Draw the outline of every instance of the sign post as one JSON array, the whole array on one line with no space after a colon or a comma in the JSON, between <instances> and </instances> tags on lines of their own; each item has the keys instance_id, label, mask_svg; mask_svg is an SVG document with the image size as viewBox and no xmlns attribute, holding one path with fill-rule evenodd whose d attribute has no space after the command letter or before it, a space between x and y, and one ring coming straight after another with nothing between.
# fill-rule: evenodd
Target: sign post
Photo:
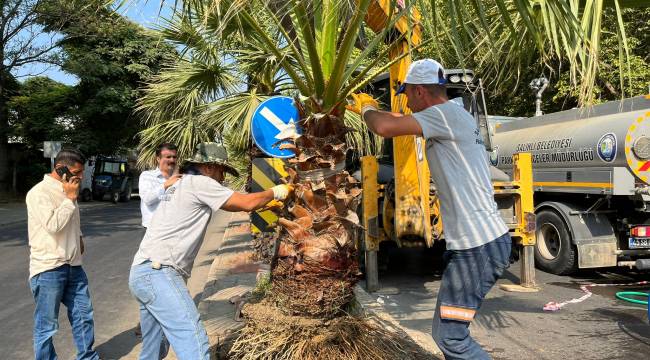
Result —
<instances>
[{"instance_id":1,"label":"sign post","mask_svg":"<svg viewBox=\"0 0 650 360\"><path fill-rule=\"evenodd\" d=\"M54 168L54 162L55 158L60 151L62 146L62 142L60 141L44 141L43 149L43 153L45 158L50 158L51 162L51 170L55 169Z\"/></svg>"}]
</instances>

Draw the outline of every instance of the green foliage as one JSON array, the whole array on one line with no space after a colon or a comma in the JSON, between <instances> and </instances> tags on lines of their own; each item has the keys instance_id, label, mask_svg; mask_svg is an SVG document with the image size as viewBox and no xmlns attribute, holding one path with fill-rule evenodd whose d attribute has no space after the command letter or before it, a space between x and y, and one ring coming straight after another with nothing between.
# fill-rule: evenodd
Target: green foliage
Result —
<instances>
[{"instance_id":1,"label":"green foliage","mask_svg":"<svg viewBox=\"0 0 650 360\"><path fill-rule=\"evenodd\" d=\"M175 58L175 50L152 33L113 12L103 0L83 1L51 0L40 10L43 14L42 21L47 30L60 32L63 36L62 44L64 55L61 65L63 69L79 78L79 82L75 87L75 132L70 140L75 143L88 154L113 154L123 149L133 147L138 143L134 135L142 128L141 118L134 113L137 98L141 96L140 88L146 80L159 71L164 63L168 63Z\"/></svg>"},{"instance_id":2,"label":"green foliage","mask_svg":"<svg viewBox=\"0 0 650 360\"><path fill-rule=\"evenodd\" d=\"M33 153L21 160L23 161L18 162L16 168L17 179L18 179L16 189L18 193L24 194L28 192L34 185L43 180L43 175L50 172L50 167L43 162L42 154Z\"/></svg>"},{"instance_id":3,"label":"green foliage","mask_svg":"<svg viewBox=\"0 0 650 360\"><path fill-rule=\"evenodd\" d=\"M17 80L11 73L6 72L2 75L4 75L4 79L3 90L0 94L2 101L9 101L9 99L17 94L20 88L20 84Z\"/></svg>"},{"instance_id":4,"label":"green foliage","mask_svg":"<svg viewBox=\"0 0 650 360\"><path fill-rule=\"evenodd\" d=\"M541 0L533 2L513 0L459 1L432 0L424 12L432 14L431 19L424 19L426 33L437 40L427 50L427 55L442 59L445 66L472 68L481 76L491 92L506 99L528 92L527 86L531 79L544 74L557 84L558 78L563 77L566 90L572 93L571 98L559 100L568 106L581 105L602 101L603 78L608 77L610 83L627 84L623 88L629 86L629 69L636 64L633 56L634 36L640 32L629 26L639 21L629 15L648 10L631 6L641 6L642 2L611 0L563 1ZM636 89L626 88L626 93L632 93ZM617 75L616 80L608 75ZM624 94L619 90L619 98Z\"/></svg>"},{"instance_id":5,"label":"green foliage","mask_svg":"<svg viewBox=\"0 0 650 360\"><path fill-rule=\"evenodd\" d=\"M249 116L255 98L280 93L303 96L309 114L341 114L348 93L357 91L390 64L388 53L390 43L409 38L373 33L362 26L368 1L329 0L312 2L291 1L209 1L194 0L185 2L160 1L175 8L174 16L165 22L160 30L161 36L183 48L182 57L149 83L139 108L146 114L149 126L153 127L191 117L187 125L200 132L200 136L178 138L174 141L214 137L219 133L241 159L250 143ZM544 108L549 111L601 99L593 93L600 90L603 59L616 59L606 71L612 83L621 83L628 59L632 67L639 65L633 48L648 45L647 39L634 42L644 31L621 27L633 10L618 7L630 2L595 0L543 0L532 2L516 0L496 0L482 1L412 0L397 15L409 14L411 5L417 7L422 14L423 40L432 40L421 53L411 46L410 53L414 58L431 57L439 59L449 68L462 67L472 68L485 79L487 88L493 95L488 112L509 115L527 115L532 113L534 96L527 86L531 79L543 73L558 85L547 93L560 96ZM364 141L365 127L359 118L346 112L344 117L345 125L358 130L345 138L350 145L368 154L378 150L364 145L381 143ZM168 135L150 131L141 133L141 145L146 149ZM211 63L202 74L212 73L214 81L208 82L204 76L191 78L189 69ZM246 84L246 88L232 89L233 78ZM148 150L140 162L151 162ZM385 29L390 31L394 24L389 22ZM184 148L191 149L196 144L185 144ZM562 91L571 91L570 97Z\"/></svg>"},{"instance_id":6,"label":"green foliage","mask_svg":"<svg viewBox=\"0 0 650 360\"><path fill-rule=\"evenodd\" d=\"M593 94L596 103L616 100L623 97L639 96L650 92L650 9L624 9L623 16L629 49L628 63L622 63L616 46L617 40L616 34L609 32L603 32L601 57L602 61ZM555 87L556 92L553 97L552 102L566 101L574 102L579 94L571 87L566 73L562 71ZM609 29L615 25L616 20L615 16L611 10L606 10L603 23L604 28ZM628 64L631 72L627 72L626 65ZM624 78L624 85L619 81Z\"/></svg>"},{"instance_id":7,"label":"green foliage","mask_svg":"<svg viewBox=\"0 0 650 360\"><path fill-rule=\"evenodd\" d=\"M174 44L180 49L180 55L168 63L160 73L149 78L143 90L143 95L138 101L138 113L146 119L147 128L139 133L141 151L138 163L143 167L150 166L155 160L154 149L160 142L169 141L176 143L179 147L179 157L184 158L190 157L197 143L203 141L212 141L223 134L224 138L231 132L230 143L234 146L229 151L240 152L249 145L250 139L246 137L247 129L244 125L246 118L264 97L264 93L259 93L259 89L274 89L279 77L265 75L268 71L250 64L249 73L259 79L249 86L248 92L241 93L246 74L230 60L226 61L223 50L226 42L215 36L215 27L219 27L214 18L208 18L200 7L195 10L184 13L175 13L172 18L163 20L161 28L157 31L158 35L166 41ZM251 52L252 45L239 41L235 33L227 39L240 52ZM268 56L263 59L264 64L272 63Z\"/></svg>"},{"instance_id":8,"label":"green foliage","mask_svg":"<svg viewBox=\"0 0 650 360\"><path fill-rule=\"evenodd\" d=\"M625 64L620 60L616 33L603 30L600 68L591 95L594 103L598 103L647 94L650 86L650 9L630 8L622 10L629 51L628 61L630 69L629 78ZM489 99L488 113L512 116L534 116L534 93L526 86L531 80L543 74L551 81L543 96L542 110L547 114L580 106L580 90L571 81L571 74L564 61L555 60L545 66L539 60L518 74L523 85L512 91L508 91L507 83L500 86L491 86L490 91L494 95ZM616 16L613 10L607 8L603 17L603 29L610 29L616 25ZM620 83L621 74L625 81L624 85ZM480 67L477 72L482 76Z\"/></svg>"},{"instance_id":9,"label":"green foliage","mask_svg":"<svg viewBox=\"0 0 650 360\"><path fill-rule=\"evenodd\" d=\"M589 102L596 103L639 95L648 91L650 65L649 58L649 33L648 8L623 8L617 11L613 4L605 2L601 18L595 19L593 12L589 15L578 12L576 17L581 18L588 32L578 36L593 36L598 29L597 55L586 41L581 47L585 56L572 65L572 58L580 52L555 51L553 27L536 36L527 28L522 17L514 7L512 1L503 1L511 16L506 18L496 8L498 2L494 0L482 2L491 32L481 31L482 27L479 14L470 3L450 10L448 1L437 0L432 2L437 10L433 19L425 28L428 35L437 39L420 56L440 59L447 68L462 67L472 69L481 78L489 96L488 113L513 116L533 116L535 109L534 104L535 96L528 86L531 80L544 75L551 81L543 96L543 111L547 113L575 107ZM547 28L540 5L532 8L534 19L541 29ZM467 21L454 23L451 15L461 13ZM627 52L621 43L620 34L625 34ZM597 29L591 26L591 20L601 23ZM619 13L625 31L619 29ZM457 37L463 34L465 41L464 45ZM597 61L587 66L588 58ZM424 9L423 13L431 13L430 7ZM537 45L537 39L542 40L542 46ZM511 24L515 31L508 30Z\"/></svg>"},{"instance_id":10,"label":"green foliage","mask_svg":"<svg viewBox=\"0 0 650 360\"><path fill-rule=\"evenodd\" d=\"M70 141L74 126L74 118L72 114L74 107L74 88L45 77L34 77L28 79L21 85L17 95L12 97L8 103L11 116L10 122L11 128L10 135L19 138L26 144L28 148L35 149L41 146L43 141L52 140Z\"/></svg>"}]
</instances>

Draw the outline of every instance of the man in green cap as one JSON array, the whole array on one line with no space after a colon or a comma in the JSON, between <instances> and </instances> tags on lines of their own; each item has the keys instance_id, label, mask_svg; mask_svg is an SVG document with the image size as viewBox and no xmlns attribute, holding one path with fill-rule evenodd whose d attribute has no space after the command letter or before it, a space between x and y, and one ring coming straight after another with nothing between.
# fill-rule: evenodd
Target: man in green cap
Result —
<instances>
[{"instance_id":1,"label":"man in green cap","mask_svg":"<svg viewBox=\"0 0 650 360\"><path fill-rule=\"evenodd\" d=\"M265 191L247 194L235 192L221 185L226 171L238 177L237 171L228 163L225 147L216 143L200 143L193 158L185 160L193 170L167 189L153 217L137 252L130 272L129 285L131 292L140 304L140 318L143 342L140 359L159 359L162 336L165 335L179 359L209 359L209 347L207 335L193 300L184 281L189 277L194 260L202 243L212 213L220 209L233 212L245 211L249 212L263 207L272 200L284 201L292 189L286 185L278 185Z\"/></svg>"}]
</instances>

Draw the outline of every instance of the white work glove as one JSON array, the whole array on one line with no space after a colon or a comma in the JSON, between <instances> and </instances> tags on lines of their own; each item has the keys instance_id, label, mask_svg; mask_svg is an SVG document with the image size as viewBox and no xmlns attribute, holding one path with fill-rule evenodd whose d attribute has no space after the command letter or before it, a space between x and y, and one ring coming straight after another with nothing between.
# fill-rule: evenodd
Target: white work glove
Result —
<instances>
[{"instance_id":1,"label":"white work glove","mask_svg":"<svg viewBox=\"0 0 650 360\"><path fill-rule=\"evenodd\" d=\"M283 185L277 185L271 188L273 192L275 200L282 201L286 199L289 195L292 190L293 190L291 186L282 184Z\"/></svg>"}]
</instances>

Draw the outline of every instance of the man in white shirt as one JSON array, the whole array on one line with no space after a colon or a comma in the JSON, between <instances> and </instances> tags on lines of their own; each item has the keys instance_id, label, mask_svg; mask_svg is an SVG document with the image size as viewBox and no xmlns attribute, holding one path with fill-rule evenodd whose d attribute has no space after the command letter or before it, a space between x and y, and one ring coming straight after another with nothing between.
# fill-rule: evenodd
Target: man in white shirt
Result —
<instances>
[{"instance_id":1,"label":"man in white shirt","mask_svg":"<svg viewBox=\"0 0 650 360\"><path fill-rule=\"evenodd\" d=\"M377 102L366 94L353 95L355 102L349 109L360 114L370 130L381 136L388 138L406 135L423 136L426 140L426 153L431 175L438 190L446 244L445 266L433 321L432 336L447 359L489 359L490 357L470 335L469 326L487 293L509 265L511 242L507 227L499 215L494 201L487 156L478 127L473 117L462 106L448 100L445 85L444 68L436 61L429 58L413 62L409 68L404 82L395 95L406 94L408 107L414 112L408 115L379 111Z\"/></svg>"},{"instance_id":2,"label":"man in white shirt","mask_svg":"<svg viewBox=\"0 0 650 360\"><path fill-rule=\"evenodd\" d=\"M77 359L99 359L98 353L92 349L94 342L94 328L93 309L86 275L82 267L82 255L84 251L77 200L80 182L83 178L85 160L81 152L65 149L60 151L55 160L55 169L29 191L26 197L28 217L28 232L30 251L30 286L35 302L33 340L36 360L57 358L52 339L58 328L59 307L62 302L66 306L75 344L78 350Z\"/></svg>"},{"instance_id":3,"label":"man in white shirt","mask_svg":"<svg viewBox=\"0 0 650 360\"><path fill-rule=\"evenodd\" d=\"M142 223L143 229L147 228L155 211L168 188L180 179L181 175L177 172L177 145L170 143L161 143L156 150L156 160L158 164L157 168L153 170L143 171L139 178L139 193L141 201L140 208L141 206ZM161 359L167 356L168 344L164 340L161 345L160 354ZM141 336L141 325L137 324L135 331L136 336Z\"/></svg>"},{"instance_id":4,"label":"man in white shirt","mask_svg":"<svg viewBox=\"0 0 650 360\"><path fill-rule=\"evenodd\" d=\"M237 172L228 162L225 148L215 143L202 143L197 146L196 154L186 161L192 165L192 172L200 175L187 174L168 189L153 217L132 264L129 282L130 291L140 304L143 343L140 359L157 359L160 355L160 344L164 333L180 360L209 360L209 347L207 335L193 300L183 280L189 277L193 264L203 240L208 224L213 213L220 209L227 211L251 211L261 208L273 200L281 201L286 199L292 189L286 185L279 185L261 192L244 194L232 191L220 183L224 178L224 170L237 176Z\"/></svg>"},{"instance_id":5,"label":"man in white shirt","mask_svg":"<svg viewBox=\"0 0 650 360\"><path fill-rule=\"evenodd\" d=\"M142 172L139 178L139 193L141 200L142 226L147 229L152 216L165 193L166 189L178 180L180 177L176 170L177 150L176 145L169 143L161 143L156 150L156 160L158 164L157 169Z\"/></svg>"}]
</instances>

